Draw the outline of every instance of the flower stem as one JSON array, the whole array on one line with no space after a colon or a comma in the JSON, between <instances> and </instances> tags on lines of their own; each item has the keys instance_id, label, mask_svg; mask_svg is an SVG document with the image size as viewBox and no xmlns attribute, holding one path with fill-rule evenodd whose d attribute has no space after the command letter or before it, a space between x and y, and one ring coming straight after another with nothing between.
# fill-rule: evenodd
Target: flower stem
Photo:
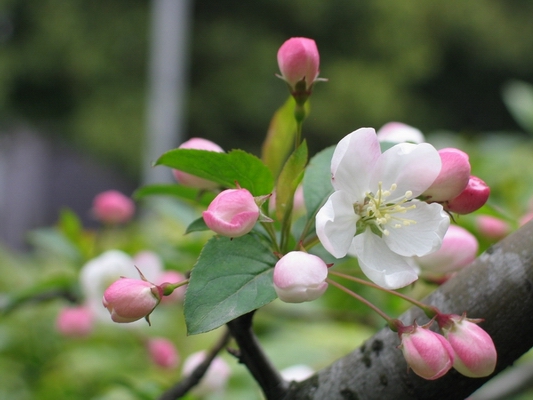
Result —
<instances>
[{"instance_id":1,"label":"flower stem","mask_svg":"<svg viewBox=\"0 0 533 400\"><path fill-rule=\"evenodd\" d=\"M368 281L335 271L330 270L329 274L333 275L370 287L374 288L398 297L420 308L425 313L428 318L432 318L440 313L435 307L427 305L404 294L388 289L382 287L378 285Z\"/></svg>"},{"instance_id":2,"label":"flower stem","mask_svg":"<svg viewBox=\"0 0 533 400\"><path fill-rule=\"evenodd\" d=\"M326 281L330 284L338 288L356 299L370 308L379 315L386 321L388 325L393 331L397 331L399 321L390 317L384 312L372 303L366 299L345 287L337 282L332 280L328 278Z\"/></svg>"},{"instance_id":3,"label":"flower stem","mask_svg":"<svg viewBox=\"0 0 533 400\"><path fill-rule=\"evenodd\" d=\"M261 225L262 225L269 236L270 239L273 246L274 251L279 253L280 251L280 246L278 245L276 236L274 228L272 223L262 222L261 221Z\"/></svg>"}]
</instances>

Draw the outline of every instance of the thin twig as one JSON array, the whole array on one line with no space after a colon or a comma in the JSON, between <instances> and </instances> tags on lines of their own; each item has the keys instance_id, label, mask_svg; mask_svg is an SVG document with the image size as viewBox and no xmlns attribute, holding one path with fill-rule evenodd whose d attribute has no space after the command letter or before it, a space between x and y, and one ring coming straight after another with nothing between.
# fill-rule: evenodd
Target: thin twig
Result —
<instances>
[{"instance_id":1,"label":"thin twig","mask_svg":"<svg viewBox=\"0 0 533 400\"><path fill-rule=\"evenodd\" d=\"M178 399L183 396L195 386L198 384L219 352L226 346L231 338L229 330L226 330L222 336L212 349L208 352L204 361L195 368L192 373L162 394L159 398L159 400L173 400Z\"/></svg>"}]
</instances>

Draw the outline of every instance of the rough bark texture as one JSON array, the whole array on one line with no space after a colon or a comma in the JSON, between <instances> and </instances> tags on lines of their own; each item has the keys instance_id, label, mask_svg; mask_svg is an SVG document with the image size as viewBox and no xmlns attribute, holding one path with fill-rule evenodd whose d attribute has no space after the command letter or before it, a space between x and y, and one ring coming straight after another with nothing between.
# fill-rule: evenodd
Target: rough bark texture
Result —
<instances>
[{"instance_id":1,"label":"rough bark texture","mask_svg":"<svg viewBox=\"0 0 533 400\"><path fill-rule=\"evenodd\" d=\"M510 236L489 249L472 264L429 296L424 302L435 306L445 313L462 314L465 310L469 317L486 319L479 325L492 336L498 352L498 361L495 373L488 378L468 378L452 370L446 376L434 381L427 381L409 371L401 353L396 347L399 343L398 336L387 328L377 333L361 347L305 381L298 384L293 383L284 400L361 400L464 399L492 377L510 365L533 346L533 222L530 222ZM428 320L419 309L413 308L399 318L405 323L411 323L415 318L421 323Z\"/></svg>"}]
</instances>

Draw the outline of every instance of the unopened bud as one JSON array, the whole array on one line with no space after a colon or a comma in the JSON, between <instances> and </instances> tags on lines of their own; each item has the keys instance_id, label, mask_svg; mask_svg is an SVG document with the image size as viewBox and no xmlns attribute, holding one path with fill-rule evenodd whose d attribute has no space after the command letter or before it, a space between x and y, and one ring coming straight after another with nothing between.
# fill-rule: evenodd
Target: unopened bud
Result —
<instances>
[{"instance_id":1,"label":"unopened bud","mask_svg":"<svg viewBox=\"0 0 533 400\"><path fill-rule=\"evenodd\" d=\"M145 317L148 321L148 317L160 301L162 296L160 288L149 282L141 279L121 278L109 286L104 293L103 300L103 305L107 308L111 315L111 319L115 322L120 323L126 323L135 321Z\"/></svg>"},{"instance_id":2,"label":"unopened bud","mask_svg":"<svg viewBox=\"0 0 533 400\"><path fill-rule=\"evenodd\" d=\"M442 202L450 200L458 196L466 188L470 178L471 168L468 155L462 151L454 148L446 148L438 151L442 164L441 171L433 183L421 196L427 197L427 201L434 202Z\"/></svg>"},{"instance_id":3,"label":"unopened bud","mask_svg":"<svg viewBox=\"0 0 533 400\"><path fill-rule=\"evenodd\" d=\"M274 268L273 279L274 287L278 296L282 301L292 303L297 303L314 300L318 298L324 293L328 286L325 281L328 274L328 268L325 262L317 256L300 251L293 251L282 257L276 264Z\"/></svg>"},{"instance_id":4,"label":"unopened bud","mask_svg":"<svg viewBox=\"0 0 533 400\"><path fill-rule=\"evenodd\" d=\"M461 316L457 315L438 315L437 320L444 334L456 354L453 367L462 374L469 377L485 377L493 373L496 367L497 355L495 346L490 335L475 323L476 321L471 319L467 319L465 315Z\"/></svg>"},{"instance_id":5,"label":"unopened bud","mask_svg":"<svg viewBox=\"0 0 533 400\"><path fill-rule=\"evenodd\" d=\"M178 365L179 361L179 355L177 350L174 344L170 340L163 338L150 338L147 343L148 350L150 357L155 364L161 367L166 369L170 369L174 368Z\"/></svg>"},{"instance_id":6,"label":"unopened bud","mask_svg":"<svg viewBox=\"0 0 533 400\"><path fill-rule=\"evenodd\" d=\"M100 222L108 224L118 224L128 222L132 217L135 211L135 207L134 203L130 198L115 190L109 190L99 194L94 198L92 211L94 215Z\"/></svg>"},{"instance_id":7,"label":"unopened bud","mask_svg":"<svg viewBox=\"0 0 533 400\"><path fill-rule=\"evenodd\" d=\"M252 230L260 215L260 210L254 198L248 190L244 189L229 189L222 192L212 201L207 210L203 212L203 217L204 221L209 228L216 233L225 236L233 238L243 236Z\"/></svg>"},{"instance_id":8,"label":"unopened bud","mask_svg":"<svg viewBox=\"0 0 533 400\"><path fill-rule=\"evenodd\" d=\"M428 329L422 326L416 325L404 328L400 333L401 343L399 347L402 351L408 365L416 374L427 380L433 380L442 377L452 368L454 360L454 353L452 348L443 336Z\"/></svg>"},{"instance_id":9,"label":"unopened bud","mask_svg":"<svg viewBox=\"0 0 533 400\"><path fill-rule=\"evenodd\" d=\"M478 177L470 176L468 184L464 190L456 197L444 203L443 206L445 210L459 214L468 214L475 211L483 206L486 202L490 194L490 189L486 183Z\"/></svg>"},{"instance_id":10,"label":"unopened bud","mask_svg":"<svg viewBox=\"0 0 533 400\"><path fill-rule=\"evenodd\" d=\"M479 246L478 242L475 236L467 230L457 225L450 225L446 233L443 238L442 244L439 250L424 256L415 258L416 263L425 271L435 274L445 274L457 271L472 262L476 257Z\"/></svg>"},{"instance_id":11,"label":"unopened bud","mask_svg":"<svg viewBox=\"0 0 533 400\"><path fill-rule=\"evenodd\" d=\"M311 39L300 37L296 37L286 40L278 51L277 56L278 63L282 77L294 91L297 83L304 81L305 85L305 90L309 90L318 77L319 71L319 53L315 41Z\"/></svg>"}]
</instances>

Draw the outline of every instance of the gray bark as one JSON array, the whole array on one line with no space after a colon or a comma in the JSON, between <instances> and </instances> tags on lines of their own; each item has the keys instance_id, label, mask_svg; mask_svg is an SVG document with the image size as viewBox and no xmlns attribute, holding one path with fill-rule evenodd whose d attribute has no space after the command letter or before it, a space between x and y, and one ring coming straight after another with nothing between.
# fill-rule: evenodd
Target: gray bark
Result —
<instances>
[{"instance_id":1,"label":"gray bark","mask_svg":"<svg viewBox=\"0 0 533 400\"><path fill-rule=\"evenodd\" d=\"M432 381L422 379L408 369L401 352L397 348L400 338L388 328L383 329L367 341L363 346L301 383L292 383L285 400L361 400L464 399L497 374L509 366L533 346L533 222L530 222L501 242L490 248L475 261L423 301L435 306L445 313L461 314L466 310L468 317L486 319L479 325L493 337L498 353L498 361L495 373L487 378L468 378L452 370L442 378ZM412 308L399 318L407 325L416 319L420 324L428 320L418 308Z\"/></svg>"}]
</instances>

